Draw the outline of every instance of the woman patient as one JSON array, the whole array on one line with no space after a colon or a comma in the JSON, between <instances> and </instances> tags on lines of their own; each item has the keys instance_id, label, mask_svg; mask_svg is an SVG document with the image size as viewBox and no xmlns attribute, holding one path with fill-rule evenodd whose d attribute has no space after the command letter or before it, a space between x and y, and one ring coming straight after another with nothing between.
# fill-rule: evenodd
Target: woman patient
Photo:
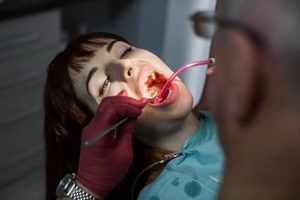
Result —
<instances>
[{"instance_id":1,"label":"woman patient","mask_svg":"<svg viewBox=\"0 0 300 200\"><path fill-rule=\"evenodd\" d=\"M223 154L218 142L214 125L210 115L205 112L192 112L193 99L191 94L179 78L174 80L167 94L159 104L152 101L164 82L172 73L168 66L160 59L149 51L134 47L120 36L104 33L90 33L82 36L70 43L64 51L57 55L55 59L49 64L45 92L45 132L47 156L47 195L49 199L53 199L54 189L63 175L69 172L78 172L80 183L94 194L104 198L107 194L96 191L81 177L93 172L83 167L83 161L90 162L83 157L89 157L89 147L81 147L82 134L93 129L89 124L96 120L103 124L109 113L103 112L98 116L93 116L105 109L99 107L112 106L109 102L114 102L116 98L123 99L126 104L140 109L141 113L132 114L138 116L137 120L131 120L135 127L127 130L132 130L135 138L143 144L139 146L139 152L144 152L143 156L147 166L169 157L169 161L156 166L150 169L145 185L138 195L138 199L202 199L207 200L216 198L222 174L223 162ZM118 130L113 133L115 137L119 137ZM114 141L106 140L109 145L113 145ZM123 111L128 112L130 116L132 111Z\"/></svg>"}]
</instances>

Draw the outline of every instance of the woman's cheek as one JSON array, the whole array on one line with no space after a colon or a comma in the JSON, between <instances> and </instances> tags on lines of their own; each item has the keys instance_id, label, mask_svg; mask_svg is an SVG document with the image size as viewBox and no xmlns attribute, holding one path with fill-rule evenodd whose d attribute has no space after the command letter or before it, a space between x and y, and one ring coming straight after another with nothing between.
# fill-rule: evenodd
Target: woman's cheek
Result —
<instances>
[{"instance_id":1,"label":"woman's cheek","mask_svg":"<svg viewBox=\"0 0 300 200\"><path fill-rule=\"evenodd\" d=\"M117 96L123 89L124 88L120 87L120 85L116 83L111 83L109 88L108 89L108 90L105 95L105 97L113 96Z\"/></svg>"}]
</instances>

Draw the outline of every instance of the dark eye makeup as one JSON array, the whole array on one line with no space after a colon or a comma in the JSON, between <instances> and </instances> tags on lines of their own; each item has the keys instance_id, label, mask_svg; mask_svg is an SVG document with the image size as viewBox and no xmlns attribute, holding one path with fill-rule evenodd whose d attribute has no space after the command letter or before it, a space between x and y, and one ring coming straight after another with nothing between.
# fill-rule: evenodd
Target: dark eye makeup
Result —
<instances>
[{"instance_id":1,"label":"dark eye makeup","mask_svg":"<svg viewBox=\"0 0 300 200\"><path fill-rule=\"evenodd\" d=\"M101 87L99 91L99 95L97 96L99 96L103 95L107 88L108 88L110 81L110 77L108 76L104 82L102 87Z\"/></svg>"},{"instance_id":2,"label":"dark eye makeup","mask_svg":"<svg viewBox=\"0 0 300 200\"><path fill-rule=\"evenodd\" d=\"M132 46L131 46L127 48L126 48L124 52L122 53L120 57L121 59L127 56L132 50Z\"/></svg>"}]
</instances>

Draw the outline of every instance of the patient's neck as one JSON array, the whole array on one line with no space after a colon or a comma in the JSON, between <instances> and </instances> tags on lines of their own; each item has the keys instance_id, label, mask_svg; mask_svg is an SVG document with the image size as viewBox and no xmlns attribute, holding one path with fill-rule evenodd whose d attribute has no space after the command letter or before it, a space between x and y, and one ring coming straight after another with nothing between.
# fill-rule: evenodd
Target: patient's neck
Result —
<instances>
[{"instance_id":1,"label":"patient's neck","mask_svg":"<svg viewBox=\"0 0 300 200\"><path fill-rule=\"evenodd\" d=\"M158 132L158 130L148 130L149 134L145 133L146 134L136 134L138 135L140 140L149 146L156 148L167 149L165 150L175 151L179 151L182 147L187 138L188 138L196 131L198 127L200 122L199 120L194 113L190 112L185 118L178 119L177 121L170 122L168 123L173 125L166 127L162 127ZM158 134L153 134L154 132L154 131Z\"/></svg>"}]
</instances>

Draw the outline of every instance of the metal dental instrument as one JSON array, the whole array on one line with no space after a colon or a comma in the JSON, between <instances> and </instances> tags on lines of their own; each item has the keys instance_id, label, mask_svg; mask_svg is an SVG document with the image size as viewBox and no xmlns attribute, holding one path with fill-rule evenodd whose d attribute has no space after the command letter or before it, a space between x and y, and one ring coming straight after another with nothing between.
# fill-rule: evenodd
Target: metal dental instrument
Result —
<instances>
[{"instance_id":1,"label":"metal dental instrument","mask_svg":"<svg viewBox=\"0 0 300 200\"><path fill-rule=\"evenodd\" d=\"M156 102L160 102L163 96L164 96L173 80L175 79L177 75L183 71L192 67L194 67L202 65L212 65L215 63L215 59L213 58L211 58L207 60L197 61L184 65L174 72L172 76L168 78L162 89L156 98L155 97ZM108 128L97 133L86 140L83 145L85 146L89 146L91 145L104 136L116 128L124 123L128 120L128 118L124 118L112 126Z\"/></svg>"},{"instance_id":2,"label":"metal dental instrument","mask_svg":"<svg viewBox=\"0 0 300 200\"><path fill-rule=\"evenodd\" d=\"M106 129L99 132L92 136L84 142L84 146L89 146L91 145L104 136L116 128L124 123L129 119L127 117L123 119L118 122L112 126Z\"/></svg>"}]
</instances>

